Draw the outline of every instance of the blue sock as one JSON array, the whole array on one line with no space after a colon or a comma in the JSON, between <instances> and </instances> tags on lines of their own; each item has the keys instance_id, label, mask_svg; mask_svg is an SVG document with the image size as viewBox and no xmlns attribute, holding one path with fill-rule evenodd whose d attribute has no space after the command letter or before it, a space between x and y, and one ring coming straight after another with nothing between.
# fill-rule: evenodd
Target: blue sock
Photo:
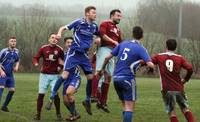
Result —
<instances>
[{"instance_id":1,"label":"blue sock","mask_svg":"<svg viewBox=\"0 0 200 122\"><path fill-rule=\"evenodd\" d=\"M90 102L90 99L92 91L92 80L88 80L86 86L86 102Z\"/></svg>"},{"instance_id":2,"label":"blue sock","mask_svg":"<svg viewBox=\"0 0 200 122\"><path fill-rule=\"evenodd\" d=\"M123 114L123 122L132 122L132 118L133 112L129 111L124 111Z\"/></svg>"},{"instance_id":3,"label":"blue sock","mask_svg":"<svg viewBox=\"0 0 200 122\"><path fill-rule=\"evenodd\" d=\"M12 97L14 93L14 91L9 91L7 95L6 99L3 105L3 108L7 107L12 98Z\"/></svg>"},{"instance_id":4,"label":"blue sock","mask_svg":"<svg viewBox=\"0 0 200 122\"><path fill-rule=\"evenodd\" d=\"M0 103L1 101L2 96L4 89L5 88L0 88Z\"/></svg>"},{"instance_id":5,"label":"blue sock","mask_svg":"<svg viewBox=\"0 0 200 122\"><path fill-rule=\"evenodd\" d=\"M58 90L62 84L62 83L64 80L61 76L56 82L52 92L51 93L50 99L53 100L54 99L56 95Z\"/></svg>"}]
</instances>

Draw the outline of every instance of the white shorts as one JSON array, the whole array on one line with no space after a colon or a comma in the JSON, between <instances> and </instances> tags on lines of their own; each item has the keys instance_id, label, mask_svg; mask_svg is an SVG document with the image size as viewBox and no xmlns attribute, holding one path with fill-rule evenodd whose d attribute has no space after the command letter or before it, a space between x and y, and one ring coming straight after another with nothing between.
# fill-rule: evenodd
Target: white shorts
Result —
<instances>
[{"instance_id":1,"label":"white shorts","mask_svg":"<svg viewBox=\"0 0 200 122\"><path fill-rule=\"evenodd\" d=\"M60 75L56 74L48 74L40 73L39 82L39 93L45 94L48 90L48 87L51 86L51 91L53 91L53 89L55 85L55 84L58 79Z\"/></svg>"}]
</instances>

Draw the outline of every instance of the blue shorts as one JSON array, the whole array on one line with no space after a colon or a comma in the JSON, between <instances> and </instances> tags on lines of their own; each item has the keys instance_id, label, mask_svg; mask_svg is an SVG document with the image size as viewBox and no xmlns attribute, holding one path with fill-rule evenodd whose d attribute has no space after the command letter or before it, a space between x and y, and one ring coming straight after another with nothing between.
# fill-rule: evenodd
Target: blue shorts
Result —
<instances>
[{"instance_id":1,"label":"blue shorts","mask_svg":"<svg viewBox=\"0 0 200 122\"><path fill-rule=\"evenodd\" d=\"M70 73L70 70L78 66L80 66L83 70L86 75L88 74L92 74L92 70L93 71L91 63L87 54L85 53L80 52L73 50L69 50L67 53L67 54L64 64L64 71L69 71Z\"/></svg>"},{"instance_id":2,"label":"blue shorts","mask_svg":"<svg viewBox=\"0 0 200 122\"><path fill-rule=\"evenodd\" d=\"M135 80L130 80L132 81L123 80L125 81L114 81L114 86L120 100L125 101L136 101L136 96L137 98L136 93L136 84Z\"/></svg>"},{"instance_id":3,"label":"blue shorts","mask_svg":"<svg viewBox=\"0 0 200 122\"><path fill-rule=\"evenodd\" d=\"M63 88L63 95L66 95L66 91L69 86L71 86L75 87L76 91L77 91L80 86L81 82L81 81L80 77L72 77L74 78L70 78L64 81Z\"/></svg>"},{"instance_id":4,"label":"blue shorts","mask_svg":"<svg viewBox=\"0 0 200 122\"><path fill-rule=\"evenodd\" d=\"M0 77L0 85L5 86L7 88L14 88L15 86L15 81L13 76L8 76L4 78L2 77Z\"/></svg>"}]
</instances>

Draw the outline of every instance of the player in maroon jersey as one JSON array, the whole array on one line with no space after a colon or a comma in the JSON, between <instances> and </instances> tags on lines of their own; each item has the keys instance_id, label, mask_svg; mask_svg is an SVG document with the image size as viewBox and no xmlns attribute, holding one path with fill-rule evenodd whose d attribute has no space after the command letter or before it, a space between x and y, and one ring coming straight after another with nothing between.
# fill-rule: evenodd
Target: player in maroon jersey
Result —
<instances>
[{"instance_id":1,"label":"player in maroon jersey","mask_svg":"<svg viewBox=\"0 0 200 122\"><path fill-rule=\"evenodd\" d=\"M192 113L189 109L188 106L187 101L184 90L184 84L189 81L190 78L193 72L192 65L188 63L188 61L182 56L174 53L174 52L176 49L177 43L175 39L168 39L166 42L167 51L163 53L158 54L152 57L152 62L157 65L158 65L161 79L161 90L163 97L164 102L166 107L166 110L169 116L170 121L173 122L178 122L178 120L177 116L175 112L175 105L177 102L181 110L188 122L194 122L194 118ZM187 72L184 78L182 79L181 80L180 74L181 68L185 69Z\"/></svg>"},{"instance_id":2,"label":"player in maroon jersey","mask_svg":"<svg viewBox=\"0 0 200 122\"><path fill-rule=\"evenodd\" d=\"M43 60L39 81L39 90L37 102L37 113L34 117L35 120L40 120L41 112L43 104L43 100L46 92L47 92L49 86L51 86L51 91L52 91L55 84L55 83L59 77L59 73L62 68L60 64L59 63L60 60L63 60L64 56L64 53L62 48L58 45L57 44L58 40L56 38L56 34L51 34L49 40L49 44L45 45L42 46L34 57L33 60L33 65L37 67L39 64L39 59L42 58ZM61 120L60 107L60 99L58 95L56 95L55 98L54 102L56 109L56 113L57 119Z\"/></svg>"},{"instance_id":3,"label":"player in maroon jersey","mask_svg":"<svg viewBox=\"0 0 200 122\"><path fill-rule=\"evenodd\" d=\"M106 106L108 92L109 86L111 79L112 74L114 70L114 59L110 60L106 68L105 72L103 76L105 78L101 78L100 74L99 76L99 71L101 70L105 57L111 52L114 47L118 45L121 41L121 32L118 26L117 26L120 22L122 15L121 16L121 12L119 9L115 9L110 12L110 19L102 22L100 25L100 26L101 46L99 47L98 48L96 56L97 56L96 65L96 72L94 77L93 84L94 84L99 81L99 85L101 86L101 91L98 93L102 93L97 96L99 96L97 106L97 108L100 108L106 112L110 113L109 112L107 105Z\"/></svg>"}]
</instances>

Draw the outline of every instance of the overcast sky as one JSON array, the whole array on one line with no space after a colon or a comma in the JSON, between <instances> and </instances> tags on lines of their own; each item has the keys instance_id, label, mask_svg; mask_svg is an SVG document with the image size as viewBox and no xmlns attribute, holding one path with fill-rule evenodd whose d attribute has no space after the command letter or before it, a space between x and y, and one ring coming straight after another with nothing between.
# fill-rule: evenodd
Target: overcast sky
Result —
<instances>
[{"instance_id":1,"label":"overcast sky","mask_svg":"<svg viewBox=\"0 0 200 122\"><path fill-rule=\"evenodd\" d=\"M110 9L117 8L124 10L131 8L134 9L137 7L137 4L139 0L6 0L0 0L0 3L11 3L15 5L16 6L20 6L24 4L30 4L39 3L45 5L53 5L62 7L66 5L73 5L78 4L83 6L84 7L89 5L93 5L97 7L97 8L101 7L100 8L106 7L107 8L109 7ZM200 0L182 0L185 1L191 1L200 4ZM73 9L75 9L74 7Z\"/></svg>"}]
</instances>

